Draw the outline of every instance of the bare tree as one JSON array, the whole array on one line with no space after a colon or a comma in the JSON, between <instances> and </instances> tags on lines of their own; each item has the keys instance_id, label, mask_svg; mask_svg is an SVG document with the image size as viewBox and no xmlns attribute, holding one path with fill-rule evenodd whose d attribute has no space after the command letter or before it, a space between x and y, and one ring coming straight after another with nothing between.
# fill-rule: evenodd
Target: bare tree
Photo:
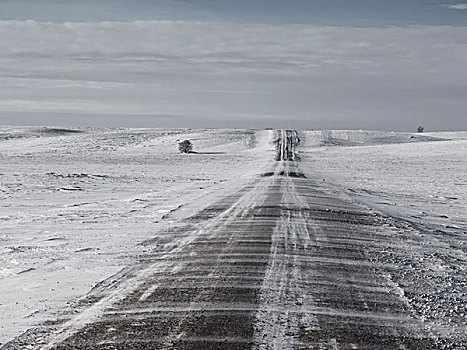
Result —
<instances>
[{"instance_id":1,"label":"bare tree","mask_svg":"<svg viewBox=\"0 0 467 350\"><path fill-rule=\"evenodd\" d=\"M193 145L190 140L185 140L180 142L179 143L179 152L182 153L188 153L192 152L193 148Z\"/></svg>"}]
</instances>

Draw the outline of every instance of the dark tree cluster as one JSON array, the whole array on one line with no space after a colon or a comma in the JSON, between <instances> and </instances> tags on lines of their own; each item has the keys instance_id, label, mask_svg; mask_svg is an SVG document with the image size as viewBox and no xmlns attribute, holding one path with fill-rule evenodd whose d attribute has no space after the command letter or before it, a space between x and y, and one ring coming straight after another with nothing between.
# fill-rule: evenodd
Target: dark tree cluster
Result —
<instances>
[{"instance_id":1,"label":"dark tree cluster","mask_svg":"<svg viewBox=\"0 0 467 350\"><path fill-rule=\"evenodd\" d=\"M179 152L182 153L188 153L192 152L193 148L193 144L189 140L185 140L180 142L179 143Z\"/></svg>"}]
</instances>

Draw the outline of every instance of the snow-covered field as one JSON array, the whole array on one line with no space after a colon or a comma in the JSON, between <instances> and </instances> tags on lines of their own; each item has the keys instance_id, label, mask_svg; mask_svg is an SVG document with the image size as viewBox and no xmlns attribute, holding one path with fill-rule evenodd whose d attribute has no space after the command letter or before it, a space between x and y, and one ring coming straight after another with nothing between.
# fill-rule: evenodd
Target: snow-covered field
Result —
<instances>
[{"instance_id":1,"label":"snow-covered field","mask_svg":"<svg viewBox=\"0 0 467 350\"><path fill-rule=\"evenodd\" d=\"M18 335L30 326L47 319L48 314L64 307L69 302L84 295L99 282L131 264L146 248L139 243L169 229L174 221L206 206L224 194L229 193L258 175L273 157L273 146L269 143L270 131L221 130L105 129L68 129L0 127L0 344ZM178 154L178 140L190 139L194 145L195 154Z\"/></svg>"},{"instance_id":2,"label":"snow-covered field","mask_svg":"<svg viewBox=\"0 0 467 350\"><path fill-rule=\"evenodd\" d=\"M312 175L339 186L339 189L359 200L392 215L403 218L437 232L439 236L448 235L453 236L456 243L465 250L467 246L467 132L449 132L414 134L408 133L395 133L364 131L307 131L301 133L302 142L300 152L304 165Z\"/></svg>"},{"instance_id":3,"label":"snow-covered field","mask_svg":"<svg viewBox=\"0 0 467 350\"><path fill-rule=\"evenodd\" d=\"M168 235L167 244L173 246L178 243L170 239L170 229L180 219L188 216L232 192L264 172L274 161L273 131L193 129L66 129L0 127L0 344L4 343L84 295L101 281L132 264L147 248L139 243L161 234ZM333 191L414 223L428 230L454 249L462 251L465 259L467 222L467 132L419 134L352 131L299 131L301 166L307 176L319 179ZM195 154L178 154L177 142L189 138L194 145Z\"/></svg>"}]
</instances>

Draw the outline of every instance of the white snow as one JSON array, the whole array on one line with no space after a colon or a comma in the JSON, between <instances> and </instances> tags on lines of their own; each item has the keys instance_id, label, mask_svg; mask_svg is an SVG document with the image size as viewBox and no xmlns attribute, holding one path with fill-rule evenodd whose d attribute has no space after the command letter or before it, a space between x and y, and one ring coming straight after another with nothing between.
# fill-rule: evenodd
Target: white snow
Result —
<instances>
[{"instance_id":1,"label":"white snow","mask_svg":"<svg viewBox=\"0 0 467 350\"><path fill-rule=\"evenodd\" d=\"M427 328L448 339L465 339L465 292L467 257L467 132L433 133L421 134L356 131L309 131L299 133L302 143L299 152L302 159L301 166L306 175L319 181L330 191L388 214L396 218L381 226L382 237L380 251L372 258L382 264L398 266L396 270L387 272L387 281L391 287L420 319L432 325ZM389 240L385 245L384 234Z\"/></svg>"},{"instance_id":2,"label":"white snow","mask_svg":"<svg viewBox=\"0 0 467 350\"><path fill-rule=\"evenodd\" d=\"M301 138L300 155L303 161L302 165L307 171L309 175L333 184L352 197L373 207L432 229L450 233L456 236L456 243L466 248L467 216L467 132L405 133L337 130L333 131L304 131L299 133Z\"/></svg>"},{"instance_id":3,"label":"white snow","mask_svg":"<svg viewBox=\"0 0 467 350\"><path fill-rule=\"evenodd\" d=\"M38 324L84 295L101 281L135 262L147 248L139 243L156 236L164 234L180 220L202 209L227 194L233 192L268 169L274 160L273 131L205 129L75 129L28 128L5 126L0 129L0 344L7 342L30 327ZM331 191L350 196L369 205L429 228L439 230L440 239L465 252L467 217L467 132L418 134L358 131L301 131L299 152L301 167L307 175L328 184ZM197 154L179 154L177 142L190 138ZM247 198L237 209L254 205L255 198ZM280 277L271 270L264 283L270 283ZM173 242L168 238L163 250L186 242ZM156 286L150 286L143 297L148 297ZM302 235L306 233L298 230L290 234ZM107 306L104 301L95 308ZM432 266L441 271L445 266ZM81 316L92 318L92 313Z\"/></svg>"},{"instance_id":4,"label":"white snow","mask_svg":"<svg viewBox=\"0 0 467 350\"><path fill-rule=\"evenodd\" d=\"M82 297L98 283L132 263L146 248L138 243L156 236L181 218L200 210L224 194L229 193L259 174L274 154L270 131L228 130L96 129L80 129L80 133L48 128L16 128L7 126L0 129L0 344L12 339L31 326L39 323L77 298ZM194 145L195 154L178 154L178 141L190 138Z\"/></svg>"}]
</instances>

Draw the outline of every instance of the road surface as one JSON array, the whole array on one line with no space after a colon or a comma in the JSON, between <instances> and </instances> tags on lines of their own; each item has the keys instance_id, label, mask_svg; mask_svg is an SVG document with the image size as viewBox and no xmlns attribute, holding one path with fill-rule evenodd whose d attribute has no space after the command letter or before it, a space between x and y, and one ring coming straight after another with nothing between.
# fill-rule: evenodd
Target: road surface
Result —
<instances>
[{"instance_id":1,"label":"road surface","mask_svg":"<svg viewBox=\"0 0 467 350\"><path fill-rule=\"evenodd\" d=\"M299 141L295 131L277 131L276 161L271 161L271 168L241 190L228 196L192 217L173 230L173 242L160 242L156 237L143 243L154 252L143 257L140 263L103 282L70 313L65 312L62 318L26 333L2 349L10 349L239 349L461 349L466 345L465 330L454 330L457 336L423 317L404 290L393 280L399 269L395 262L383 261L381 254L393 241L392 235L407 231L407 227L401 228L392 219L359 206L331 192L324 183L306 178L301 170L295 147Z\"/></svg>"}]
</instances>

